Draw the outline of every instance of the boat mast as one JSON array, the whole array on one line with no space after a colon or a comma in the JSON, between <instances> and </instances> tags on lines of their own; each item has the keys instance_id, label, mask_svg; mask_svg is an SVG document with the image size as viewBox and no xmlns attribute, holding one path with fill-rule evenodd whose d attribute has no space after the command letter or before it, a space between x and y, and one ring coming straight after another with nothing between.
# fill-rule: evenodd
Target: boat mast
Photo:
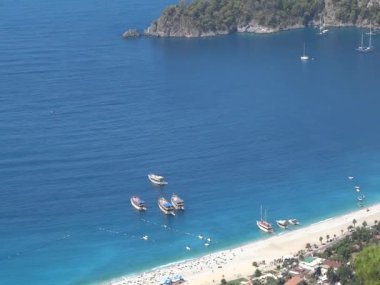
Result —
<instances>
[{"instance_id":1,"label":"boat mast","mask_svg":"<svg viewBox=\"0 0 380 285\"><path fill-rule=\"evenodd\" d=\"M265 222L267 219L267 210L265 207L264 220Z\"/></svg>"},{"instance_id":2,"label":"boat mast","mask_svg":"<svg viewBox=\"0 0 380 285\"><path fill-rule=\"evenodd\" d=\"M305 56L305 42L304 45L304 51L303 56Z\"/></svg>"},{"instance_id":3,"label":"boat mast","mask_svg":"<svg viewBox=\"0 0 380 285\"><path fill-rule=\"evenodd\" d=\"M363 32L362 31L361 45L360 47L363 48L364 40L363 36Z\"/></svg>"},{"instance_id":4,"label":"boat mast","mask_svg":"<svg viewBox=\"0 0 380 285\"><path fill-rule=\"evenodd\" d=\"M369 44L368 48L371 49L372 47L372 34L370 31L369 38Z\"/></svg>"}]
</instances>

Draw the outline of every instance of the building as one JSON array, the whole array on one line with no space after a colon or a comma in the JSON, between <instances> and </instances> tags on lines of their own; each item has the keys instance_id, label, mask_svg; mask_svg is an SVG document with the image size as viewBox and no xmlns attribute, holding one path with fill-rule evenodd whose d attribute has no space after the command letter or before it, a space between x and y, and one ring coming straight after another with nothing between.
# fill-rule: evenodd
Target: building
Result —
<instances>
[{"instance_id":1,"label":"building","mask_svg":"<svg viewBox=\"0 0 380 285\"><path fill-rule=\"evenodd\" d=\"M297 285L302 284L304 280L299 276L294 276L286 282L285 283L284 285Z\"/></svg>"}]
</instances>

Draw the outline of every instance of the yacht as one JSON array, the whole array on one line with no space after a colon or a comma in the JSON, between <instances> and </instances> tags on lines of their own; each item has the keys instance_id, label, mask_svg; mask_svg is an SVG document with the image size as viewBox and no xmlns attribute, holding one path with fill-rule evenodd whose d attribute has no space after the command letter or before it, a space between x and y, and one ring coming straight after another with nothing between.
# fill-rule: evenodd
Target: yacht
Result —
<instances>
[{"instance_id":1,"label":"yacht","mask_svg":"<svg viewBox=\"0 0 380 285\"><path fill-rule=\"evenodd\" d=\"M286 220L277 220L276 222L279 227L285 229L286 229L288 225L288 221Z\"/></svg>"},{"instance_id":2,"label":"yacht","mask_svg":"<svg viewBox=\"0 0 380 285\"><path fill-rule=\"evenodd\" d=\"M178 210L185 210L185 205L184 200L180 198L177 194L173 194L171 198L171 203L177 211Z\"/></svg>"},{"instance_id":3,"label":"yacht","mask_svg":"<svg viewBox=\"0 0 380 285\"><path fill-rule=\"evenodd\" d=\"M320 19L319 31L318 35L326 35L328 33L328 29L325 29L324 23L322 23L322 16Z\"/></svg>"},{"instance_id":4,"label":"yacht","mask_svg":"<svg viewBox=\"0 0 380 285\"><path fill-rule=\"evenodd\" d=\"M272 225L268 222L267 223L266 216L266 211L265 209L265 214L263 218L262 211L262 206L261 208L261 217L260 221L257 221L257 224L258 228L265 232L269 233L273 233L273 229Z\"/></svg>"},{"instance_id":5,"label":"yacht","mask_svg":"<svg viewBox=\"0 0 380 285\"><path fill-rule=\"evenodd\" d=\"M372 44L372 33L370 33L369 36L369 43L367 48L366 46L365 52L372 52L374 50L374 46Z\"/></svg>"},{"instance_id":6,"label":"yacht","mask_svg":"<svg viewBox=\"0 0 380 285\"><path fill-rule=\"evenodd\" d=\"M303 61L308 61L309 59L309 58L306 54L306 48L304 43L304 50L303 55L299 58Z\"/></svg>"},{"instance_id":7,"label":"yacht","mask_svg":"<svg viewBox=\"0 0 380 285\"><path fill-rule=\"evenodd\" d=\"M360 45L357 49L358 52L365 52L366 47L365 49L364 44L364 33L362 32L361 40L361 44Z\"/></svg>"},{"instance_id":8,"label":"yacht","mask_svg":"<svg viewBox=\"0 0 380 285\"><path fill-rule=\"evenodd\" d=\"M166 185L169 183L167 182L166 182L164 177L159 175L153 174L148 174L148 179L153 183L157 185L164 186L162 185Z\"/></svg>"},{"instance_id":9,"label":"yacht","mask_svg":"<svg viewBox=\"0 0 380 285\"><path fill-rule=\"evenodd\" d=\"M174 213L174 209L173 205L169 202L163 197L160 197L158 201L158 205L161 211L166 214L169 215L175 215Z\"/></svg>"},{"instance_id":10,"label":"yacht","mask_svg":"<svg viewBox=\"0 0 380 285\"><path fill-rule=\"evenodd\" d=\"M130 201L133 207L138 210L141 211L145 211L146 209L145 202L138 197L136 196L132 196L130 199Z\"/></svg>"},{"instance_id":11,"label":"yacht","mask_svg":"<svg viewBox=\"0 0 380 285\"><path fill-rule=\"evenodd\" d=\"M294 225L299 225L300 224L298 220L296 219L289 219L288 222L289 224Z\"/></svg>"},{"instance_id":12,"label":"yacht","mask_svg":"<svg viewBox=\"0 0 380 285\"><path fill-rule=\"evenodd\" d=\"M359 202L363 202L365 200L365 196L363 195L361 195L357 197L357 199Z\"/></svg>"}]
</instances>

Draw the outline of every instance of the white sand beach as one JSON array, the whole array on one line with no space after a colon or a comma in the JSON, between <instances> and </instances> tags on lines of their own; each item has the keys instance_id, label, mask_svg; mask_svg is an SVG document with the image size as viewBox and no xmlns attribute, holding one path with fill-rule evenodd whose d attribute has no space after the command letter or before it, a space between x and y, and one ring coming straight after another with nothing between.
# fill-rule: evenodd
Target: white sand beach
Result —
<instances>
[{"instance_id":1,"label":"white sand beach","mask_svg":"<svg viewBox=\"0 0 380 285\"><path fill-rule=\"evenodd\" d=\"M180 274L184 277L188 284L195 285L202 285L219 284L223 277L229 280L235 279L253 274L256 268L252 266L252 261L260 262L264 260L268 264L275 259L278 259L284 256L296 254L299 250L304 250L307 243L320 245L319 237L323 237L323 242L326 241L326 235L330 235L330 238L342 236L342 229L346 234L348 225L352 225L352 220L357 219L357 226L366 221L369 225L373 225L375 220L380 220L380 204L368 207L343 215L335 217L304 227L300 226L299 229L287 232L281 235L274 235L267 239L257 241L228 250L224 250L203 256L199 258L176 263L137 275L123 277L104 283L111 285L133 284L138 285L159 284L166 276Z\"/></svg>"}]
</instances>

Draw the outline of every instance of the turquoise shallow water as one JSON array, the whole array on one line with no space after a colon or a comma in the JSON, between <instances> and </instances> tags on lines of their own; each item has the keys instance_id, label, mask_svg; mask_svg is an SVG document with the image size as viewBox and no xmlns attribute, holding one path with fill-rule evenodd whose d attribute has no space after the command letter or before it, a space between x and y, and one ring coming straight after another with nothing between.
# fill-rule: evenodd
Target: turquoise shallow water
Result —
<instances>
[{"instance_id":1,"label":"turquoise shallow water","mask_svg":"<svg viewBox=\"0 0 380 285\"><path fill-rule=\"evenodd\" d=\"M2 1L0 12L0 170L0 280L6 284L87 284L142 270L264 237L254 226L262 204L268 208L269 219L296 217L306 224L324 219L356 208L354 183L360 184L370 203L379 202L380 135L379 50L367 56L354 52L362 31L354 29L333 29L326 38L317 37L311 28L271 35L238 35L201 39L154 39L122 40L119 35L129 26L144 28L170 0L146 4L139 1L19 1ZM156 200L160 195L169 196L176 191L187 201L187 211L174 217L165 217L157 209ZM152 187L145 176L151 171L166 175L170 184L163 190ZM147 201L148 211L141 215L130 208L129 199L135 193ZM299 59L305 41L312 60L304 65ZM212 238L213 243L208 249L195 237L200 234ZM140 239L147 234L152 238L148 242ZM354 182L347 181L350 174L356 177ZM380 47L380 39L374 38L374 44ZM186 245L192 247L191 253L185 250Z\"/></svg>"}]
</instances>

